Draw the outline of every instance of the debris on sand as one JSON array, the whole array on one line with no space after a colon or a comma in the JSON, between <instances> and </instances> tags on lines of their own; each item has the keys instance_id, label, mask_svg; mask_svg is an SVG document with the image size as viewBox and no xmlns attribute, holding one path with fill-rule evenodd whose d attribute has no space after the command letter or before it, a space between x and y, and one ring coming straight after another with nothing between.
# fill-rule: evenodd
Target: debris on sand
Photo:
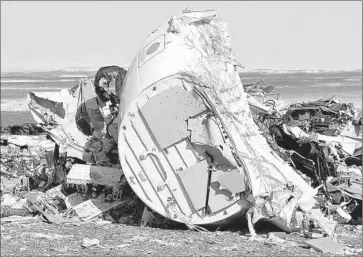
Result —
<instances>
[{"instance_id":1,"label":"debris on sand","mask_svg":"<svg viewBox=\"0 0 363 257\"><path fill-rule=\"evenodd\" d=\"M320 252L327 253L333 253L338 252L346 248L346 246L342 244L336 242L329 238L322 238L318 239L312 239L305 242L307 245L311 247Z\"/></svg>"},{"instance_id":2,"label":"debris on sand","mask_svg":"<svg viewBox=\"0 0 363 257\"><path fill-rule=\"evenodd\" d=\"M98 239L96 239L84 238L81 245L83 248L87 248L93 246L99 246L99 242L100 243Z\"/></svg>"}]
</instances>

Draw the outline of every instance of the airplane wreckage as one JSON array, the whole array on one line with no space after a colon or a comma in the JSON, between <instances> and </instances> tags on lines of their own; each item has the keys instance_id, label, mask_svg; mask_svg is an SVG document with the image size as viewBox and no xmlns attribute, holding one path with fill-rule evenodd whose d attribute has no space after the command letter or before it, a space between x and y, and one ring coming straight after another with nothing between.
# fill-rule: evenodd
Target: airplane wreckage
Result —
<instances>
[{"instance_id":1,"label":"airplane wreckage","mask_svg":"<svg viewBox=\"0 0 363 257\"><path fill-rule=\"evenodd\" d=\"M28 106L35 120L66 156L76 162L67 172L67 183L80 185L90 183L107 186L111 185L111 200L122 194L123 186L127 184L142 202L155 213L174 221L184 223L191 228L200 228L199 225L220 225L243 221L245 215L253 233L251 225L264 218L286 231L292 231L300 225L304 215L313 218L319 190L324 190L331 202L333 192L337 193L335 204L345 203L344 212L352 212L361 200L361 195L357 195L351 184L361 188L361 140L362 134L361 115L349 104L342 104L332 99L293 105L286 109L279 109L280 103L273 95L269 87L262 88L258 85L242 85L238 70L240 66L233 53L230 39L224 22L218 19L215 11L184 11L181 15L172 17L166 24L151 32L129 67L127 71L116 66L101 68L94 79L82 79L77 86L43 98L28 92ZM320 221L320 225L324 230L325 223ZM92 176L92 170L98 170Z\"/></svg>"}]
</instances>

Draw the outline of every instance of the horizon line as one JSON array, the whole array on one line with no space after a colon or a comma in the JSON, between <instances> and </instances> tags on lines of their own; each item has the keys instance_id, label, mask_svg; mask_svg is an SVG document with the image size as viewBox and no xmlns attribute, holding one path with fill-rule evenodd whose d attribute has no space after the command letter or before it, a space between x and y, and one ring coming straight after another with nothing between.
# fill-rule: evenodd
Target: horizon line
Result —
<instances>
[{"instance_id":1,"label":"horizon line","mask_svg":"<svg viewBox=\"0 0 363 257\"><path fill-rule=\"evenodd\" d=\"M3 73L22 72L45 72L68 71L72 72L72 70L75 71L81 71L85 72L96 71L102 67L111 66L109 65L103 65L105 66L100 66L97 68L92 66L86 67L88 66L73 66L58 68L36 68L32 69L26 68L16 68L4 69L6 70L1 69L1 74ZM307 68L289 69L283 68L285 69L267 68L256 68L242 67L244 68L239 68L239 72L243 72L262 71L316 71L325 72L323 71L330 72L341 72L346 71L344 72L361 71L362 73L362 68L344 69L317 68L316 69L312 68ZM128 69L128 66L118 66L121 68Z\"/></svg>"}]
</instances>

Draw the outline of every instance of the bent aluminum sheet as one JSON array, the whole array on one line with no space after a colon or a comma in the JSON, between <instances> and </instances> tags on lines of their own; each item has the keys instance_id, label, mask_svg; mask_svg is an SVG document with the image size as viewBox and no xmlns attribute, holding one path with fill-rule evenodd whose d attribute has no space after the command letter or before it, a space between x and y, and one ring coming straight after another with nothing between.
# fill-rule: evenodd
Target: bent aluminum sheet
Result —
<instances>
[{"instance_id":1,"label":"bent aluminum sheet","mask_svg":"<svg viewBox=\"0 0 363 257\"><path fill-rule=\"evenodd\" d=\"M67 176L67 183L74 184L94 184L112 186L116 188L121 178L122 174L122 170L115 168L98 166L92 165L74 164L69 172Z\"/></svg>"},{"instance_id":2,"label":"bent aluminum sheet","mask_svg":"<svg viewBox=\"0 0 363 257\"><path fill-rule=\"evenodd\" d=\"M81 79L79 85L68 90L64 88L58 92L52 92L52 94L27 93L27 99L28 107L33 117L56 143L61 146L61 151L67 152L68 156L76 157L87 162L91 161L90 153L85 151L86 143L90 141L93 135L103 135L106 133L105 112L105 108L109 102L102 108L99 103L100 101L95 91L93 80L85 79Z\"/></svg>"}]
</instances>

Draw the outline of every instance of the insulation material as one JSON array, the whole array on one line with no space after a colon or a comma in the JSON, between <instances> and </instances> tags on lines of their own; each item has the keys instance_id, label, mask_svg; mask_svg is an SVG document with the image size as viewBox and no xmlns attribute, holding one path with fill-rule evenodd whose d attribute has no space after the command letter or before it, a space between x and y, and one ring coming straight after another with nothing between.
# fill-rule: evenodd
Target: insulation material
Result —
<instances>
[{"instance_id":1,"label":"insulation material","mask_svg":"<svg viewBox=\"0 0 363 257\"><path fill-rule=\"evenodd\" d=\"M240 172L245 173L249 179L252 191L254 197L274 190L281 189L289 182L297 186L304 192L299 202L302 208L309 209L315 204L313 199L314 191L291 167L278 156L274 154L252 118L247 99L237 71L238 63L233 52L226 24L216 17L216 13L210 12L184 12L180 15L171 18L166 40L171 42L167 47L175 53L175 59L187 59L181 70L182 79L187 82L198 92L220 119L229 136L240 163Z\"/></svg>"},{"instance_id":2,"label":"insulation material","mask_svg":"<svg viewBox=\"0 0 363 257\"><path fill-rule=\"evenodd\" d=\"M265 219L270 220L276 225L280 227L286 231L291 231L294 226L291 222L294 213L297 207L297 203L302 193L300 190L292 189L283 189L281 190L276 190L272 192L267 195L262 195L255 199L255 201L252 207L249 211L252 215L252 223L254 224L261 219Z\"/></svg>"}]
</instances>

